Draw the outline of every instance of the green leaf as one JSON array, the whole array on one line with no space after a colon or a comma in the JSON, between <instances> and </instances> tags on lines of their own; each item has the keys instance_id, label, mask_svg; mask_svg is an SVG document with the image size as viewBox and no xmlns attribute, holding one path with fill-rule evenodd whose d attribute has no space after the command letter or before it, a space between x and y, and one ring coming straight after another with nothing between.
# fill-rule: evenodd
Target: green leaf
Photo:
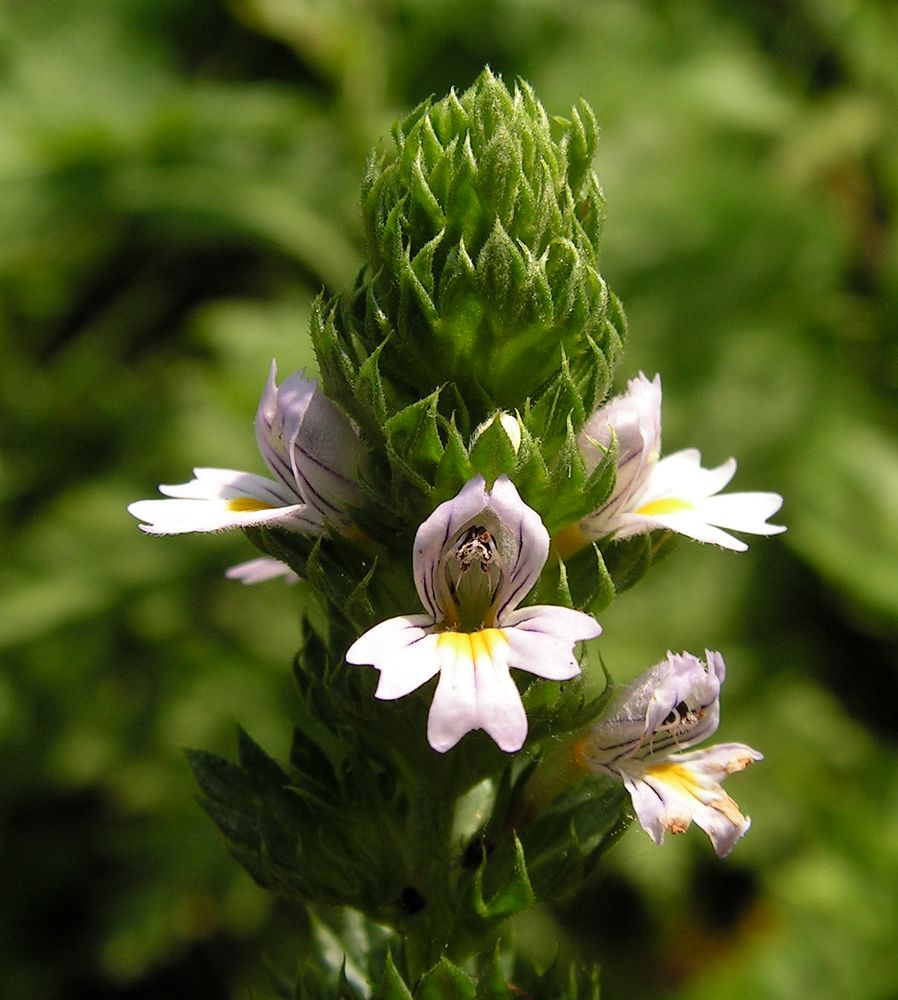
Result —
<instances>
[{"instance_id":1,"label":"green leaf","mask_svg":"<svg viewBox=\"0 0 898 1000\"><path fill-rule=\"evenodd\" d=\"M599 546L594 543L586 546L564 561L569 598L572 607L597 614L605 609L613 601L616 591L614 582L606 566Z\"/></svg>"},{"instance_id":2,"label":"green leaf","mask_svg":"<svg viewBox=\"0 0 898 1000\"><path fill-rule=\"evenodd\" d=\"M617 593L621 593L634 585L646 574L656 557L669 551L675 543L671 532L654 532L635 536L619 542L612 541L602 546L602 557Z\"/></svg>"},{"instance_id":3,"label":"green leaf","mask_svg":"<svg viewBox=\"0 0 898 1000\"><path fill-rule=\"evenodd\" d=\"M464 440L452 419L446 426L446 439L444 452L436 471L433 484L435 501L439 502L453 497L474 474Z\"/></svg>"},{"instance_id":4,"label":"green leaf","mask_svg":"<svg viewBox=\"0 0 898 1000\"><path fill-rule=\"evenodd\" d=\"M414 994L414 1000L476 1000L476 987L474 981L469 976L443 956L434 967L423 976Z\"/></svg>"},{"instance_id":5,"label":"green leaf","mask_svg":"<svg viewBox=\"0 0 898 1000\"><path fill-rule=\"evenodd\" d=\"M375 987L371 996L371 1000L413 1000L413 996L396 968L390 951L388 949L384 967L384 971L379 983Z\"/></svg>"},{"instance_id":6,"label":"green leaf","mask_svg":"<svg viewBox=\"0 0 898 1000\"><path fill-rule=\"evenodd\" d=\"M535 898L528 876L523 849L517 836L513 834L514 844L513 864L508 872L504 872L502 882L488 901L484 897L484 875L489 861L485 858L475 874L473 887L476 912L484 919L492 921L509 917L533 905Z\"/></svg>"},{"instance_id":7,"label":"green leaf","mask_svg":"<svg viewBox=\"0 0 898 1000\"><path fill-rule=\"evenodd\" d=\"M511 995L508 981L501 963L501 955L498 943L490 963L478 976L477 985L476 1000L509 1000Z\"/></svg>"},{"instance_id":8,"label":"green leaf","mask_svg":"<svg viewBox=\"0 0 898 1000\"><path fill-rule=\"evenodd\" d=\"M521 831L521 840L527 861L527 868L535 896L540 902L563 898L578 888L594 868L601 856L629 825L631 812L630 797L623 787L598 776L587 776L557 798Z\"/></svg>"},{"instance_id":9,"label":"green leaf","mask_svg":"<svg viewBox=\"0 0 898 1000\"><path fill-rule=\"evenodd\" d=\"M567 355L562 351L559 370L546 390L530 405L525 413L525 423L533 437L541 441L544 455L553 455L564 444L573 428L581 427L586 418L580 390L572 377Z\"/></svg>"},{"instance_id":10,"label":"green leaf","mask_svg":"<svg viewBox=\"0 0 898 1000\"><path fill-rule=\"evenodd\" d=\"M567 131L562 141L562 145L567 155L567 175L572 190L577 191L581 188L587 174L591 171L599 134L598 124L594 113L588 103L581 98L572 109Z\"/></svg>"},{"instance_id":11,"label":"green leaf","mask_svg":"<svg viewBox=\"0 0 898 1000\"><path fill-rule=\"evenodd\" d=\"M564 962L560 958L556 958L551 967L541 975L524 972L516 976L515 989L531 1000L600 1000L599 966Z\"/></svg>"},{"instance_id":12,"label":"green leaf","mask_svg":"<svg viewBox=\"0 0 898 1000\"><path fill-rule=\"evenodd\" d=\"M379 369L379 358L387 343L385 338L365 360L360 367L355 382L355 392L358 402L370 412L373 419L364 421L363 425L366 431L373 440L378 440L381 435L380 430L387 418L387 411L384 386Z\"/></svg>"},{"instance_id":13,"label":"green leaf","mask_svg":"<svg viewBox=\"0 0 898 1000\"><path fill-rule=\"evenodd\" d=\"M422 489L429 492L444 449L438 426L438 413L439 389L423 399L405 408L389 419L385 428L390 458Z\"/></svg>"},{"instance_id":14,"label":"green leaf","mask_svg":"<svg viewBox=\"0 0 898 1000\"><path fill-rule=\"evenodd\" d=\"M488 484L492 484L498 476L504 473L511 474L514 470L517 463L517 453L497 414L477 436L470 450L470 463L473 471L481 473Z\"/></svg>"},{"instance_id":15,"label":"green leaf","mask_svg":"<svg viewBox=\"0 0 898 1000\"><path fill-rule=\"evenodd\" d=\"M502 315L509 307L509 299L525 284L526 269L521 252L497 219L477 259L476 267L479 277L481 293L495 314Z\"/></svg>"}]
</instances>

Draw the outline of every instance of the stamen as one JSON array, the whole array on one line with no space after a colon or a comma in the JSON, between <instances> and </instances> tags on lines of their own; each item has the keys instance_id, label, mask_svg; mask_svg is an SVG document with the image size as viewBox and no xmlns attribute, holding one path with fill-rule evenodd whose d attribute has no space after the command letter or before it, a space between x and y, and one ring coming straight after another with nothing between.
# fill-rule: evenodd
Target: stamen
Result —
<instances>
[{"instance_id":1,"label":"stamen","mask_svg":"<svg viewBox=\"0 0 898 1000\"><path fill-rule=\"evenodd\" d=\"M683 701L673 708L666 718L662 721L661 725L666 726L674 725L680 722L683 715L688 715L689 711L688 705Z\"/></svg>"},{"instance_id":2,"label":"stamen","mask_svg":"<svg viewBox=\"0 0 898 1000\"><path fill-rule=\"evenodd\" d=\"M461 572L466 571L476 561L480 566L482 572L487 573L496 551L495 544L491 534L486 528L480 525L474 525L468 529L459 541L456 547L456 556L459 561Z\"/></svg>"},{"instance_id":3,"label":"stamen","mask_svg":"<svg viewBox=\"0 0 898 1000\"><path fill-rule=\"evenodd\" d=\"M447 590L456 611L461 628L467 632L492 624L493 618L491 612L502 577L501 557L492 534L483 524L475 524L460 533L445 562L445 571ZM479 573L468 572L476 565L480 569Z\"/></svg>"},{"instance_id":4,"label":"stamen","mask_svg":"<svg viewBox=\"0 0 898 1000\"><path fill-rule=\"evenodd\" d=\"M652 753L657 752L672 743L676 745L681 738L692 732L705 715L704 707L691 708L686 701L680 701L668 714L651 735L649 741L649 749Z\"/></svg>"}]
</instances>

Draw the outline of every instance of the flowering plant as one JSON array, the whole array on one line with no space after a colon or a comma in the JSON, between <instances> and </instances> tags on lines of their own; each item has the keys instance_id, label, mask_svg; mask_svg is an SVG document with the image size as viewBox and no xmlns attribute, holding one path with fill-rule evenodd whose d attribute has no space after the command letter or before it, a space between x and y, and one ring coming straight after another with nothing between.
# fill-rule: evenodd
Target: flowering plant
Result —
<instances>
[{"instance_id":1,"label":"flowering plant","mask_svg":"<svg viewBox=\"0 0 898 1000\"><path fill-rule=\"evenodd\" d=\"M138 501L128 508L151 535L241 527L263 554L227 572L249 585L282 576L318 593L325 620L306 618L296 666L298 719L289 760L277 762L243 732L237 764L200 750L189 754L207 808L239 861L266 889L302 899L321 933L294 995L386 998L596 997L596 971L557 965L542 975L519 960L505 928L509 916L573 890L634 816L656 843L696 822L724 856L749 825L720 782L761 755L741 743L689 750L717 728L724 663L719 653L669 655L612 702L613 685L600 686L589 650L602 630L595 617L659 557L671 532L739 551L748 547L729 531L770 536L784 528L767 523L782 501L773 493L719 493L736 472L734 460L706 470L693 449L660 458L661 383L641 375L606 403L626 333L623 311L597 269L604 200L591 166L598 132L591 110L581 101L567 120L551 122L526 83L509 90L487 70L469 91L422 105L393 129L394 149L372 157L362 189L371 256L352 291L315 307L311 331L321 371L320 382L295 373L278 386L273 364L256 415L256 438L269 475L199 467L188 484L159 487L167 499ZM345 960L335 968L330 956L335 938Z\"/></svg>"}]
</instances>

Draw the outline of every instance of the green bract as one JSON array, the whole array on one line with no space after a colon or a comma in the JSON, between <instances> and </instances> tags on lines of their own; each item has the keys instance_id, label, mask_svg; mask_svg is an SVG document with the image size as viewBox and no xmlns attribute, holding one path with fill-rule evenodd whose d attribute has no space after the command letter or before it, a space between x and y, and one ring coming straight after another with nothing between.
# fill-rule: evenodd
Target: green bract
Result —
<instances>
[{"instance_id":1,"label":"green bract","mask_svg":"<svg viewBox=\"0 0 898 1000\"><path fill-rule=\"evenodd\" d=\"M567 119L550 120L528 84L519 81L512 92L487 69L467 92L423 103L393 129L393 149L372 155L363 185L363 211L370 257L351 294L323 309L316 324L316 342L328 391L352 411L384 407L388 416L442 387L441 410L466 434L497 408L513 407L557 393L561 373L589 407L605 395L625 334L624 315L597 268L605 199L591 167L598 131L592 110L581 100ZM533 426L533 433L543 437L543 426Z\"/></svg>"}]
</instances>

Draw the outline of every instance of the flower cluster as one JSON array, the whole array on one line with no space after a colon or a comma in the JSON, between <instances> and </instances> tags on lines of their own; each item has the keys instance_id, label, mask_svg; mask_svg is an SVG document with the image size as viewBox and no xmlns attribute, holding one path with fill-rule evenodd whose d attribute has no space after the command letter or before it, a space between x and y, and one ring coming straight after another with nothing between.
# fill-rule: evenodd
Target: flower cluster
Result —
<instances>
[{"instance_id":1,"label":"flower cluster","mask_svg":"<svg viewBox=\"0 0 898 1000\"><path fill-rule=\"evenodd\" d=\"M585 611L549 604L521 605L536 584L551 553L550 537L539 513L524 502L508 474L500 474L490 486L481 474L469 479L454 498L439 504L417 529L411 558L414 583L423 611L388 618L363 633L344 651L347 664L372 666L380 673L374 697L384 700L404 698L438 677L428 716L427 738L432 749L445 754L472 730L484 730L502 751L513 753L525 746L528 720L512 669L554 681L568 681L582 672L574 647L601 634L599 622ZM274 362L254 420L258 445L272 478L235 470L198 468L188 484L159 487L168 499L139 501L128 508L145 532L164 534L264 525L313 536L337 533L354 540L362 537L351 518L364 505L361 480L369 458L354 425L320 390L316 381L296 372L278 388ZM707 666L690 654L672 655L640 677L604 718L572 745L579 768L598 772L625 784L640 824L659 845L665 832L682 833L693 820L707 832L719 856L727 853L750 824L720 785L723 778L762 756L743 744L723 744L701 751L683 753L717 729L724 662L719 653L707 652ZM660 459L661 383L641 375L586 420L577 442L590 472L613 450L616 462L614 487L601 507L560 532L553 541L560 558L591 540L615 540L662 528L738 551L748 547L724 528L767 536L786 529L766 522L783 501L773 493L718 494L735 473L734 459L712 470L701 468L699 452L688 449ZM231 568L226 575L246 583L298 576L280 560L263 556ZM501 412L474 432L473 441L498 418L517 455L522 434L517 419Z\"/></svg>"}]
</instances>

